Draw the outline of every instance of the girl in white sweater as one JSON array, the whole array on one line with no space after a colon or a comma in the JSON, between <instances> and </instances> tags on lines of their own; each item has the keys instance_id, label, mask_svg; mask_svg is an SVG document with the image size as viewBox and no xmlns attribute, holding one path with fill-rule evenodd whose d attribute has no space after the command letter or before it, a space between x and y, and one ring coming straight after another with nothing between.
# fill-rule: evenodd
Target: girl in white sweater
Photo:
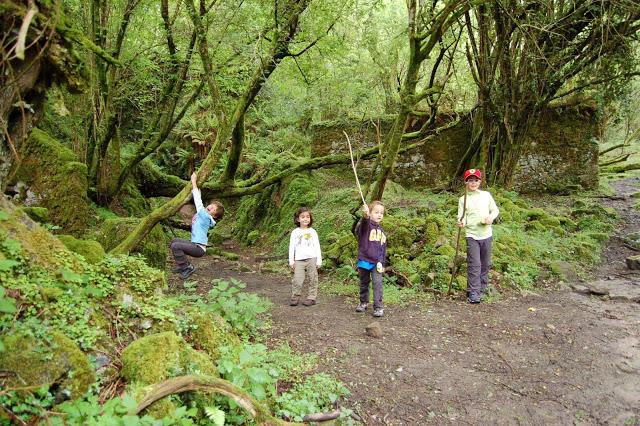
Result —
<instances>
[{"instance_id":1,"label":"girl in white sweater","mask_svg":"<svg viewBox=\"0 0 640 426\"><path fill-rule=\"evenodd\" d=\"M291 233L289 248L289 265L294 273L292 281L292 289L290 302L290 306L297 306L300 301L302 287L306 276L309 278L308 293L307 298L301 303L305 306L311 306L316 304L318 280L317 268L320 268L322 262L320 245L317 233L312 227L313 219L310 209L301 206L294 215L294 222L297 227Z\"/></svg>"}]
</instances>

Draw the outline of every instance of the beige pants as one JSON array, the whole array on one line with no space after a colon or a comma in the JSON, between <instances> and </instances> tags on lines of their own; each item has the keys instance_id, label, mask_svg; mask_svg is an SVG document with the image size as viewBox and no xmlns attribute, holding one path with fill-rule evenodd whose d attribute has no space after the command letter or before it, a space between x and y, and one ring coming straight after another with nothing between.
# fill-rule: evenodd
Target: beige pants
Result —
<instances>
[{"instance_id":1,"label":"beige pants","mask_svg":"<svg viewBox=\"0 0 640 426\"><path fill-rule=\"evenodd\" d=\"M309 279L308 290L308 294L307 299L316 300L318 283L317 266L316 258L308 258L310 259L299 260L295 260L294 267L294 273L292 281L292 297L300 297L305 277L307 275Z\"/></svg>"}]
</instances>

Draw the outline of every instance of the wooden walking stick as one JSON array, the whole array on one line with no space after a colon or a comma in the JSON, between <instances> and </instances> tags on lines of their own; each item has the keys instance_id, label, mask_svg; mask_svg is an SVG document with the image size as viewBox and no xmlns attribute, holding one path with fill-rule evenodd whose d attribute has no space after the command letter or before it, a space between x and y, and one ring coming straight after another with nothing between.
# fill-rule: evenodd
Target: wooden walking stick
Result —
<instances>
[{"instance_id":1,"label":"wooden walking stick","mask_svg":"<svg viewBox=\"0 0 640 426\"><path fill-rule=\"evenodd\" d=\"M343 131L346 137L348 144L351 162L352 167L355 178L356 184L364 206L367 204L364 197L358 177L356 167L354 160L351 143L347 133Z\"/></svg>"},{"instance_id":2,"label":"wooden walking stick","mask_svg":"<svg viewBox=\"0 0 640 426\"><path fill-rule=\"evenodd\" d=\"M451 277L448 287L447 295L452 295L452 284L455 277L456 276L459 263L458 257L460 244L460 239L461 235L462 227L458 227L456 242L455 257L454 255ZM467 187L465 182L465 189L463 201L463 210L462 214L461 219L464 220L466 213L467 191Z\"/></svg>"}]
</instances>

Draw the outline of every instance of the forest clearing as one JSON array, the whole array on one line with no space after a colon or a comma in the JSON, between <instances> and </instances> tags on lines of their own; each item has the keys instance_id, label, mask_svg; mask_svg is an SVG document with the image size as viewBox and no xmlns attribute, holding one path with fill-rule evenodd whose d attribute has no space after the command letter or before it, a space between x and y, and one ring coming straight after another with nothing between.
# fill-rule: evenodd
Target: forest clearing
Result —
<instances>
[{"instance_id":1,"label":"forest clearing","mask_svg":"<svg viewBox=\"0 0 640 426\"><path fill-rule=\"evenodd\" d=\"M640 6L636 1L402 0L3 0L0 11L0 425L282 425L305 424L376 425L471 424L578 425L640 425Z\"/></svg>"},{"instance_id":2,"label":"forest clearing","mask_svg":"<svg viewBox=\"0 0 640 426\"><path fill-rule=\"evenodd\" d=\"M337 376L350 388L351 394L346 403L364 424L387 425L446 424L632 424L638 420L640 393L640 339L637 332L640 322L638 274L630 274L621 259L630 251L615 238L605 249L602 263L589 273L586 283L575 281L524 296L512 295L498 301L469 309L465 302L448 300L426 304L412 302L389 306L380 324L382 336L372 337L365 330L374 319L354 312L357 290L355 282L348 294L322 296L318 305L309 308L288 306L290 277L261 272L260 263L243 257L240 264L252 266L249 270L222 258L197 262L199 270L189 291L208 292L209 277L240 280L248 284L246 290L265 297L274 302L271 346L285 342L296 351L316 354L322 361L317 369ZM616 235L623 235L639 224L640 214L627 199L611 202L624 216ZM610 296L601 289L593 295L589 284L601 280L621 283L627 290ZM639 178L618 186L618 194L627 196L636 191ZM173 281L180 291L186 291L180 281Z\"/></svg>"}]
</instances>

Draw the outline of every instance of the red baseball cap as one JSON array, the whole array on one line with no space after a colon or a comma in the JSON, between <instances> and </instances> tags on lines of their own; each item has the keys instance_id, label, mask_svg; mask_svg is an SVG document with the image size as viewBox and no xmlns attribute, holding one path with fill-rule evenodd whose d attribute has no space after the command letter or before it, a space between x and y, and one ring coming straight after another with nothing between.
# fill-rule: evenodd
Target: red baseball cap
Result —
<instances>
[{"instance_id":1,"label":"red baseball cap","mask_svg":"<svg viewBox=\"0 0 640 426\"><path fill-rule=\"evenodd\" d=\"M480 169L469 169L464 172L463 178L465 182L471 177L473 176L476 177L481 180L482 179L482 175Z\"/></svg>"}]
</instances>

